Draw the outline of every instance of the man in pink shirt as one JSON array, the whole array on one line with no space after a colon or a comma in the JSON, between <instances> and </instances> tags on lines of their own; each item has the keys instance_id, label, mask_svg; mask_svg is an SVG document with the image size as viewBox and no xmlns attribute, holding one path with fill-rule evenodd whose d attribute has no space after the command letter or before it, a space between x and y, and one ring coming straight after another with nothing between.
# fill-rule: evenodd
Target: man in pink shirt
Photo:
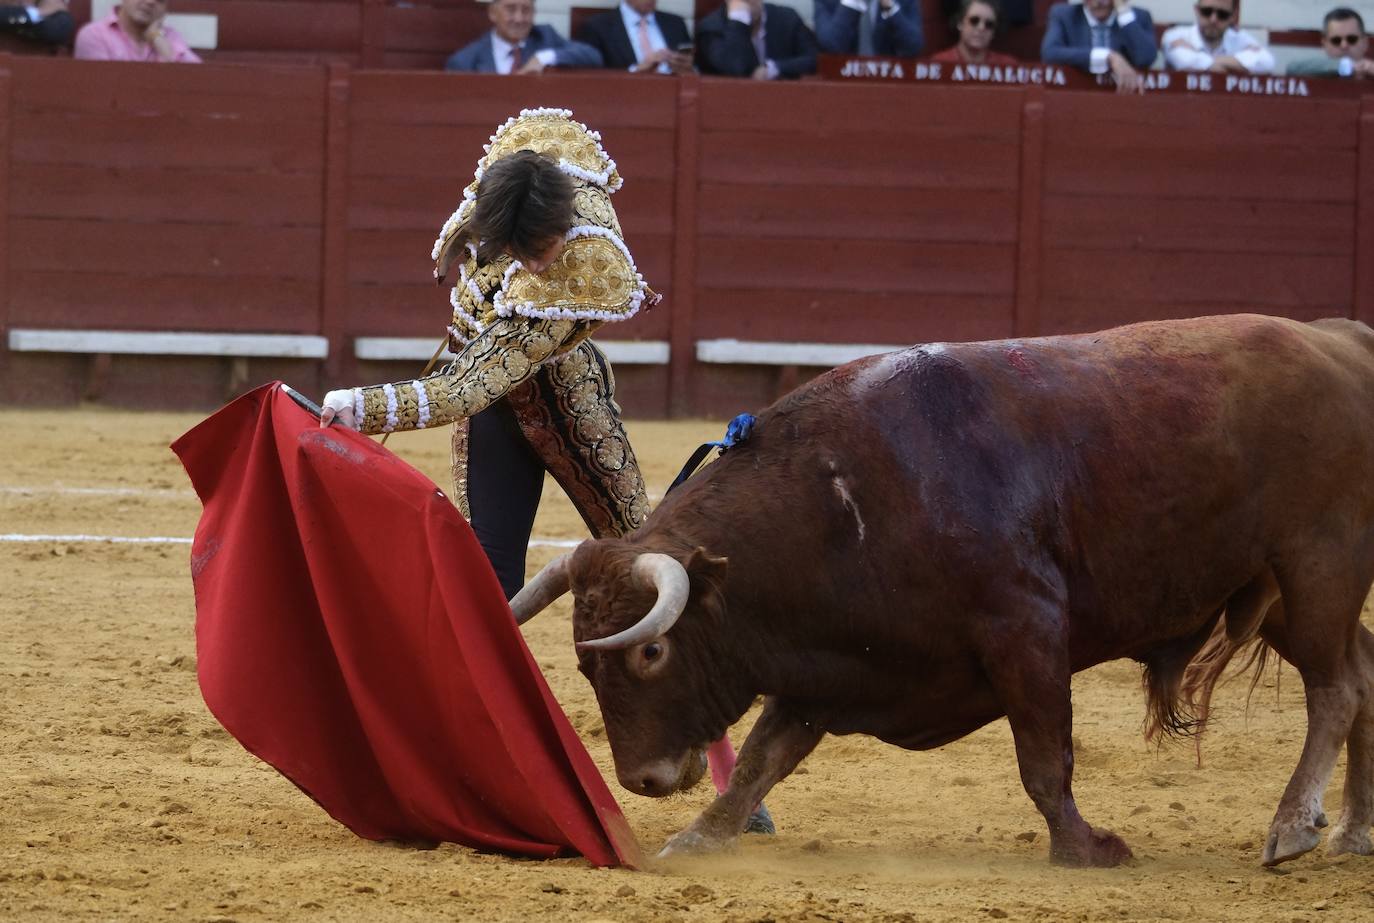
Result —
<instances>
[{"instance_id":1,"label":"man in pink shirt","mask_svg":"<svg viewBox=\"0 0 1374 923\"><path fill-rule=\"evenodd\" d=\"M201 59L193 52L179 33L164 24L168 0L126 0L103 20L89 22L78 31L75 43L74 57L87 60L199 63Z\"/></svg>"}]
</instances>

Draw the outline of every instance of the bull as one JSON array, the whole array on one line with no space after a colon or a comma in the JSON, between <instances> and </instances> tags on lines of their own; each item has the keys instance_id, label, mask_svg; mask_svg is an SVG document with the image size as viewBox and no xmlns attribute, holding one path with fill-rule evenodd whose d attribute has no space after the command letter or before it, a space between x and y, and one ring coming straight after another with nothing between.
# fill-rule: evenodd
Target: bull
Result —
<instances>
[{"instance_id":1,"label":"bull","mask_svg":"<svg viewBox=\"0 0 1374 923\"><path fill-rule=\"evenodd\" d=\"M1374 804L1374 636L1359 623L1374 570L1374 336L1364 324L1238 315L1133 325L1095 334L919 347L863 359L830 371L778 401L758 418L753 435L667 497L640 529L624 538L589 541L549 564L511 603L521 622L571 590L578 666L596 691L620 784L639 795L666 796L698 781L705 751L762 695L765 702L726 790L687 828L669 839L664 853L715 847L739 835L752 808L828 734L867 734L907 749L937 748L1005 715L1009 722L1023 786L1047 822L1052 862L1111 867L1132 856L1123 839L1082 819L1073 798L1071 674L1125 656L1143 664L1149 727L1171 734L1196 729L1196 696L1207 698L1224 664L1246 645L1266 645L1298 669L1306 690L1308 729L1302 755L1276 810L1261 856L1266 866L1296 857L1319 843L1322 797L1343 743L1349 748L1343 810L1328 839L1329 852L1370 854Z\"/></svg>"}]
</instances>

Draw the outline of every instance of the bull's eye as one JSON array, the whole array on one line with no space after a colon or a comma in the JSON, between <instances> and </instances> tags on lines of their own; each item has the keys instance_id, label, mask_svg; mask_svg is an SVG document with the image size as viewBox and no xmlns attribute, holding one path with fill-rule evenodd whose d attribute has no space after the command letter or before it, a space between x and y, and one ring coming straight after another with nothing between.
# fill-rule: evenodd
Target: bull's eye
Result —
<instances>
[{"instance_id":1,"label":"bull's eye","mask_svg":"<svg viewBox=\"0 0 1374 923\"><path fill-rule=\"evenodd\" d=\"M642 651L642 654L645 661L652 662L659 658L662 653L662 648L660 644L655 641L645 645Z\"/></svg>"}]
</instances>

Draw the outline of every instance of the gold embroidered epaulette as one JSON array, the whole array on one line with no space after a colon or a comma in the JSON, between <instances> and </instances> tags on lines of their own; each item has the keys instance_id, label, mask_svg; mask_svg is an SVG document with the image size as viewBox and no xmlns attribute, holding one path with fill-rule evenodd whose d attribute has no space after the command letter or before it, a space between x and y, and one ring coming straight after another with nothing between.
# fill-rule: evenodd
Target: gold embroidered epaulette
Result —
<instances>
[{"instance_id":1,"label":"gold embroidered epaulette","mask_svg":"<svg viewBox=\"0 0 1374 923\"><path fill-rule=\"evenodd\" d=\"M531 150L549 157L567 174L575 180L612 194L623 184L614 162L602 148L600 135L574 119L568 109L541 108L525 110L502 125L490 139L476 168L473 180L465 189L459 206L445 223L432 249L436 278L442 281L461 248L462 228L472 216L478 188L487 166L519 150Z\"/></svg>"}]
</instances>

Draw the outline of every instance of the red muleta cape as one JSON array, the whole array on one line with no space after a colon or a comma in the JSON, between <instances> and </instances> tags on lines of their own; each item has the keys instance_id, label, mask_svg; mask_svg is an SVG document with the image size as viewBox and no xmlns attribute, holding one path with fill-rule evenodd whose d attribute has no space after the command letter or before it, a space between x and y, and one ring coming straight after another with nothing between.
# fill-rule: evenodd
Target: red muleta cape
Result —
<instances>
[{"instance_id":1,"label":"red muleta cape","mask_svg":"<svg viewBox=\"0 0 1374 923\"><path fill-rule=\"evenodd\" d=\"M245 748L280 771L345 826L364 838L451 841L476 848L544 858L578 852L598 866L639 865L639 849L614 799L547 686L524 643L493 572L467 523L433 483L381 445L343 427L322 428L275 382L233 401L172 444L204 505L192 550L199 683L209 710Z\"/></svg>"}]
</instances>

